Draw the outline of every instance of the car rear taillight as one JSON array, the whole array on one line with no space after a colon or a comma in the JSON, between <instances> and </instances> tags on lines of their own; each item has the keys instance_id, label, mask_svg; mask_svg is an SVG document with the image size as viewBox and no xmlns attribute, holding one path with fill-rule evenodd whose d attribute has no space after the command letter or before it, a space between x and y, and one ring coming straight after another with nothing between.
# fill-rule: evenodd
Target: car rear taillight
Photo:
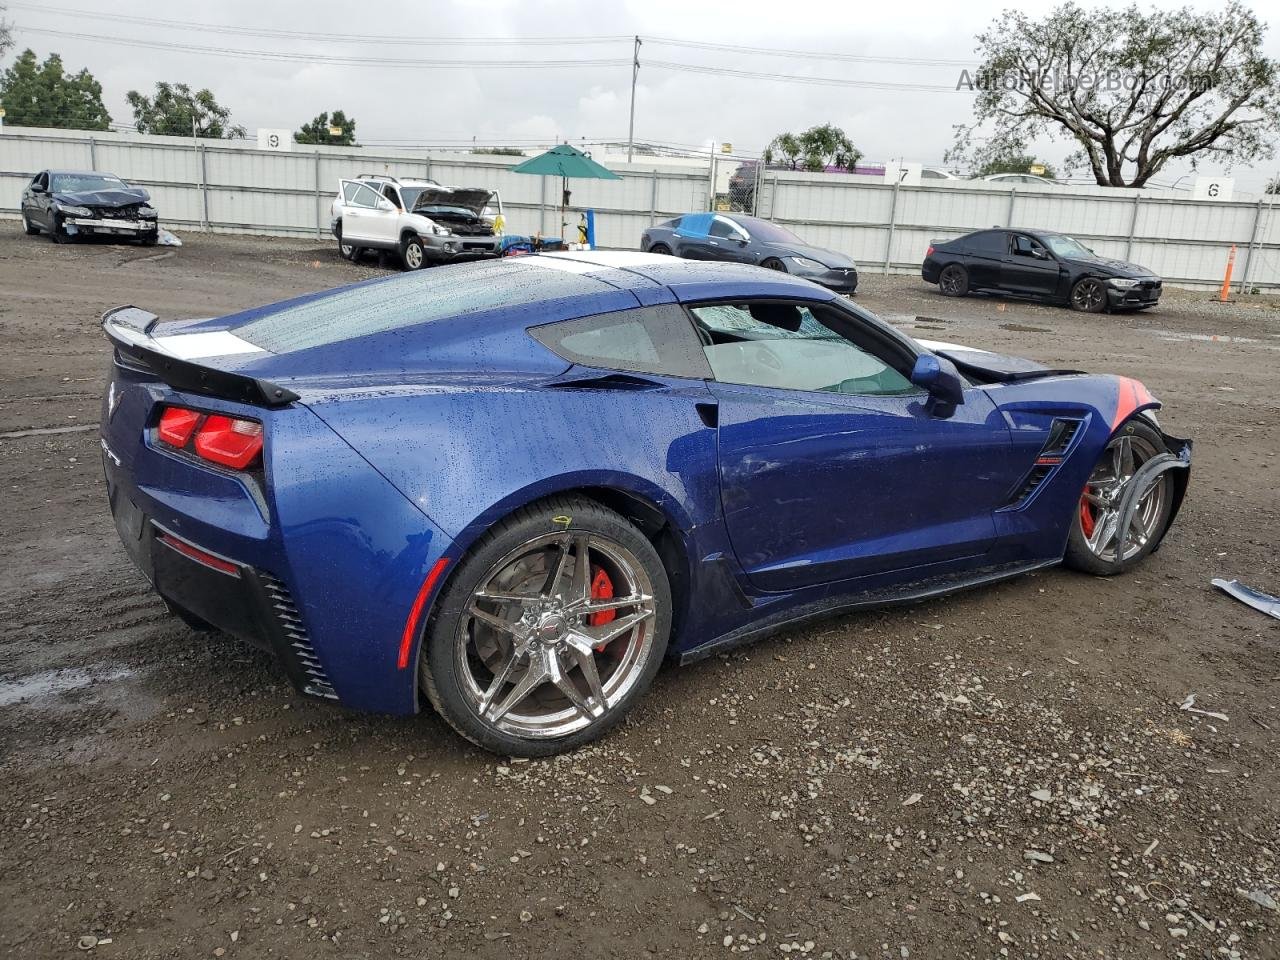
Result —
<instances>
[{"instance_id":1,"label":"car rear taillight","mask_svg":"<svg viewBox=\"0 0 1280 960\"><path fill-rule=\"evenodd\" d=\"M190 439L201 416L199 412L179 407L169 407L164 410L159 423L158 430L160 438L165 442L173 446L181 448L185 446Z\"/></svg>"},{"instance_id":2,"label":"car rear taillight","mask_svg":"<svg viewBox=\"0 0 1280 960\"><path fill-rule=\"evenodd\" d=\"M926 251L926 257L932 256L934 252L934 248L931 244Z\"/></svg>"},{"instance_id":3,"label":"car rear taillight","mask_svg":"<svg viewBox=\"0 0 1280 960\"><path fill-rule=\"evenodd\" d=\"M236 470L244 470L260 459L263 446L263 428L261 422L219 414L208 414L182 407L170 406L163 411L157 431L160 440L171 446L191 452L202 459Z\"/></svg>"}]
</instances>

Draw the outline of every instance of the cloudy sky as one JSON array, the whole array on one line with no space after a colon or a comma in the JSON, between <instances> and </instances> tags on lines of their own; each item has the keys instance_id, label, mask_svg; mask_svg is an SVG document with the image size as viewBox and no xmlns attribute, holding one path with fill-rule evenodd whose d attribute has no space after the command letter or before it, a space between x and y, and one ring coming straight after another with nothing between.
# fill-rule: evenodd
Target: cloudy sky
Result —
<instances>
[{"instance_id":1,"label":"cloudy sky","mask_svg":"<svg viewBox=\"0 0 1280 960\"><path fill-rule=\"evenodd\" d=\"M938 165L952 140L952 125L969 120L973 96L954 88L964 64L973 57L974 37L1009 0L912 0L908 3L700 2L693 0L600 0L441 2L354 4L341 0L205 0L200 3L121 0L100 7L89 0L0 0L16 28L17 49L60 52L70 68L88 67L101 83L115 121L129 123L126 90L150 90L157 79L210 88L252 134L256 127L296 127L323 110L342 109L357 119L360 141L418 143L621 139L627 136L631 34L643 37L635 138L691 146L726 140L742 151L758 151L774 134L828 121L843 127L870 159L900 158ZM883 84L881 88L808 84L776 79L687 72L677 66L713 67L767 74L849 79ZM665 40L840 54L844 60L809 59L690 47ZM1280 167L1280 156L1257 170L1236 169L1237 189L1257 191ZM431 64L440 61L557 61L557 66L478 68ZM598 42L510 44L503 39L607 38ZM1046 160L1059 161L1071 146L1046 142L1038 146ZM1267 41L1270 56L1280 57L1280 15ZM479 43L396 43L424 38L484 39ZM850 57L921 60L916 63L856 61ZM1158 179L1169 183L1188 170L1171 168ZM120 39L165 45L132 47Z\"/></svg>"}]
</instances>

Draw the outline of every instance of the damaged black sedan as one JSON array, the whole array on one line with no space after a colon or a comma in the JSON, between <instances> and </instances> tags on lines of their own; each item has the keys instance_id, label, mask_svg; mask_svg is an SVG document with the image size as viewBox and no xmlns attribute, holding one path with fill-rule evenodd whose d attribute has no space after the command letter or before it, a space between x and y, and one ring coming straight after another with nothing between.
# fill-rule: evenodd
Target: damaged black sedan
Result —
<instances>
[{"instance_id":1,"label":"damaged black sedan","mask_svg":"<svg viewBox=\"0 0 1280 960\"><path fill-rule=\"evenodd\" d=\"M149 191L129 184L112 174L90 171L45 170L34 176L23 192L21 203L21 219L24 230L29 236L44 232L56 243L64 243L82 236L106 236L137 240L145 245L156 244L158 237L158 213L151 205Z\"/></svg>"}]
</instances>

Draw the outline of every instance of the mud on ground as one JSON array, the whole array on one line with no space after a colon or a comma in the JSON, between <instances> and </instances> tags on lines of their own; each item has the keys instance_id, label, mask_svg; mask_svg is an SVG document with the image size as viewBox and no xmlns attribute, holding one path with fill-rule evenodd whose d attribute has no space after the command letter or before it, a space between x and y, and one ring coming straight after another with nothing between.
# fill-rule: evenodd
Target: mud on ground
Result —
<instances>
[{"instance_id":1,"label":"mud on ground","mask_svg":"<svg viewBox=\"0 0 1280 960\"><path fill-rule=\"evenodd\" d=\"M913 608L832 619L691 667L666 669L630 721L601 745L550 761L515 763L472 750L430 714L408 719L361 716L299 699L271 660L224 637L196 635L168 616L124 558L106 509L94 424L108 356L96 319L105 308L130 301L165 316L213 315L378 274L341 261L330 243L190 235L177 251L102 245L53 246L5 224L0 246L0 742L0 956L196 957L698 957L740 953L818 957L1280 957L1279 774L1280 625L1210 589L1209 578L1226 575L1280 594L1278 481L1280 313L1273 300L1221 307L1199 293L1169 292L1159 309L1136 316L1094 316L987 298L946 301L915 278L867 276L858 300L916 335L1020 353L1050 364L1136 375L1165 401L1165 429L1197 440L1191 492L1173 534L1155 557L1127 577L1107 581L1055 570ZM1227 720L1177 709L1187 695Z\"/></svg>"}]
</instances>

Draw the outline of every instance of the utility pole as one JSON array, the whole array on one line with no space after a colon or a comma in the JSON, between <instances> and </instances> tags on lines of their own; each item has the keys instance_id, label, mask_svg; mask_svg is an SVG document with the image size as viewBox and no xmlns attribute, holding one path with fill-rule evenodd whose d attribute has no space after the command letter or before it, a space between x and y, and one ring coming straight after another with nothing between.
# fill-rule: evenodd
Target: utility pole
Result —
<instances>
[{"instance_id":1,"label":"utility pole","mask_svg":"<svg viewBox=\"0 0 1280 960\"><path fill-rule=\"evenodd\" d=\"M640 67L639 56L641 41L637 34L634 38L633 59L633 70L630 100L630 113L627 158L628 163L632 162L634 143L634 130L636 90L638 75L638 71Z\"/></svg>"}]
</instances>

